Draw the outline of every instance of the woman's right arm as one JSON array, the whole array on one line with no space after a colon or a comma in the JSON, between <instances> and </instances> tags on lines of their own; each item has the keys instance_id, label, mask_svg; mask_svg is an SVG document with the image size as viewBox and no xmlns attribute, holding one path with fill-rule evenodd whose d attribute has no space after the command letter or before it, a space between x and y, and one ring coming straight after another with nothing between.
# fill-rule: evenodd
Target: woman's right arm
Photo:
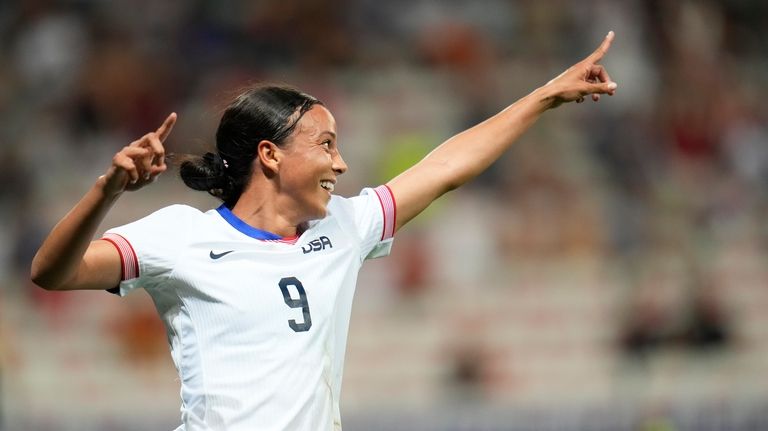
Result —
<instances>
[{"instance_id":1,"label":"woman's right arm","mask_svg":"<svg viewBox=\"0 0 768 431\"><path fill-rule=\"evenodd\" d=\"M135 191L152 182L158 175L166 170L164 149L162 144L170 133L178 117L173 112L159 128L127 146L115 155L107 172L98 179L94 185L69 213L54 227L34 257L31 268L31 278L34 283L47 290L77 290L81 289L104 290L117 286L121 279L121 262L119 253L113 245L103 240L91 240L108 211L124 191Z\"/></svg>"}]
</instances>

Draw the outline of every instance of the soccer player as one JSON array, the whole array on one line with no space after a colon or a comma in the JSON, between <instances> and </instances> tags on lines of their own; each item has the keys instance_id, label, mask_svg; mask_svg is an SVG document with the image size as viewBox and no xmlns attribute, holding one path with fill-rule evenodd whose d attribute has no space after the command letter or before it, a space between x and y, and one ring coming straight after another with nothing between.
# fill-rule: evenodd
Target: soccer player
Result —
<instances>
[{"instance_id":1,"label":"soccer player","mask_svg":"<svg viewBox=\"0 0 768 431\"><path fill-rule=\"evenodd\" d=\"M109 168L66 216L55 226L33 259L30 277L46 290L108 289L122 295L141 287L150 294L166 327L172 356L181 380L181 430L341 430L339 406L341 381L351 305L357 274L364 260L389 254L394 233L444 193L457 188L483 171L547 110L565 103L614 93L616 86L599 62L614 39L611 31L594 53L491 118L447 140L418 163L384 185L363 190L358 197L344 198L333 195L336 180L348 169L337 148L335 119L320 100L283 86L257 86L242 93L224 112L216 134L216 152L183 161L179 173L188 187L209 192L224 204L205 213L184 205L171 205L135 222L106 231L101 239L91 241L99 224L121 193L146 187L166 169L163 145L178 117L172 113L158 129L129 144L115 155Z\"/></svg>"}]
</instances>

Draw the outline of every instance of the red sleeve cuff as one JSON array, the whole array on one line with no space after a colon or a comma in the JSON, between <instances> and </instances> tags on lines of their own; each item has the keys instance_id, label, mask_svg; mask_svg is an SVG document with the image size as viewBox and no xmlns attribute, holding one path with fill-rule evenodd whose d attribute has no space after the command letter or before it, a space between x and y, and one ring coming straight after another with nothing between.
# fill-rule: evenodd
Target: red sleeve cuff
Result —
<instances>
[{"instance_id":1,"label":"red sleeve cuff","mask_svg":"<svg viewBox=\"0 0 768 431\"><path fill-rule=\"evenodd\" d=\"M129 241L119 234L111 233L107 233L101 238L115 245L121 259L121 281L130 280L139 277L139 271L138 260L135 252Z\"/></svg>"},{"instance_id":2,"label":"red sleeve cuff","mask_svg":"<svg viewBox=\"0 0 768 431\"><path fill-rule=\"evenodd\" d=\"M396 210L396 204L391 189L386 185L382 185L375 188L374 189L382 208L383 216L383 230L381 238L382 241L393 237L395 232Z\"/></svg>"}]
</instances>

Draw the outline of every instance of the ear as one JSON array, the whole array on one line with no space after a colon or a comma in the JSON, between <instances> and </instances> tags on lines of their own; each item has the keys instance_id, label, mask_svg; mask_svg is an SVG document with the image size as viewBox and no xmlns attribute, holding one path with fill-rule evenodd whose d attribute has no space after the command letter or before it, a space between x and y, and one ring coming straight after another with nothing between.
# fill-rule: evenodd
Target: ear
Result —
<instances>
[{"instance_id":1,"label":"ear","mask_svg":"<svg viewBox=\"0 0 768 431\"><path fill-rule=\"evenodd\" d=\"M282 157L282 153L279 147L273 142L266 140L259 141L257 148L257 158L261 166L266 171L264 172L274 174L278 172L279 163Z\"/></svg>"}]
</instances>

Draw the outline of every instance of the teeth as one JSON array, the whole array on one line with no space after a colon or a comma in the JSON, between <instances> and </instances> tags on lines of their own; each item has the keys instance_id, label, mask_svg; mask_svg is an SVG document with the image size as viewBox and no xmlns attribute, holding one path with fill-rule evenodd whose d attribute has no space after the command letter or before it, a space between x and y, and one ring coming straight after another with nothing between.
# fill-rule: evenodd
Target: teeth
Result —
<instances>
[{"instance_id":1,"label":"teeth","mask_svg":"<svg viewBox=\"0 0 768 431\"><path fill-rule=\"evenodd\" d=\"M334 184L330 181L321 181L320 184L321 187L329 191L329 192L333 192L334 190Z\"/></svg>"}]
</instances>

